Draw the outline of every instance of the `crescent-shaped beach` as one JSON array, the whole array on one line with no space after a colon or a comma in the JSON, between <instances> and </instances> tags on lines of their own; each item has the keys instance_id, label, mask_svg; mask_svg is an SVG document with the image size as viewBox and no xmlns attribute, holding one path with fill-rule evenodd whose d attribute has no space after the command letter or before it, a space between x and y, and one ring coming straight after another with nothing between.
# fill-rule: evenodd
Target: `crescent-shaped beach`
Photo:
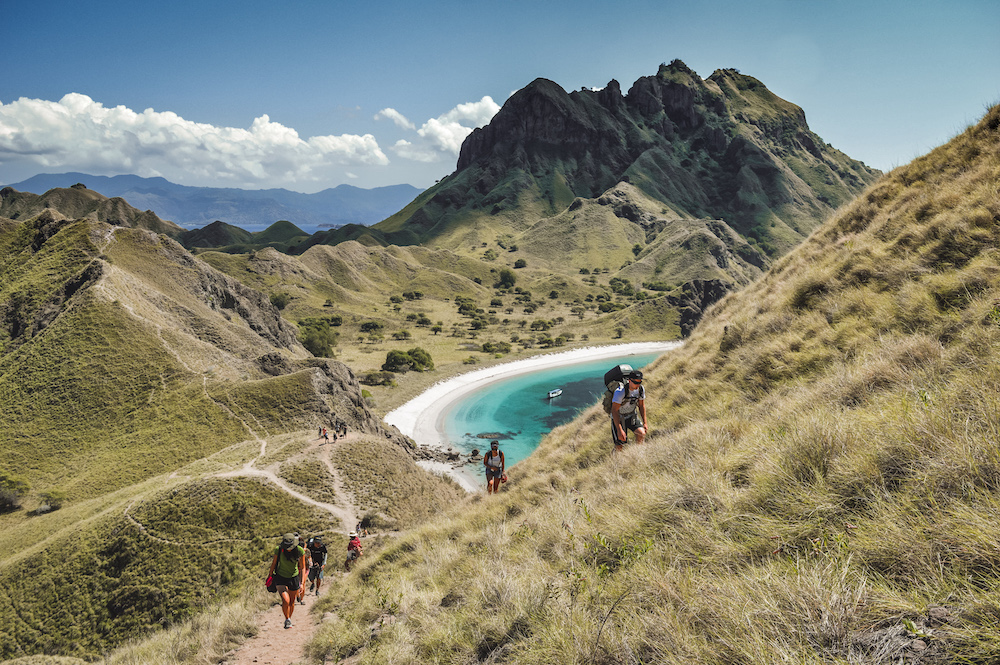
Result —
<instances>
[{"instance_id":1,"label":"crescent-shaped beach","mask_svg":"<svg viewBox=\"0 0 1000 665\"><path fill-rule=\"evenodd\" d=\"M581 348L535 356L464 373L437 383L421 394L386 415L383 420L411 438L419 445L441 449L445 449L447 445L443 429L443 418L451 406L490 383L522 374L572 364L636 354L662 353L680 347L681 341L664 342L641 342ZM431 471L447 473L469 491L480 490L474 476L450 465L427 463L420 464Z\"/></svg>"}]
</instances>

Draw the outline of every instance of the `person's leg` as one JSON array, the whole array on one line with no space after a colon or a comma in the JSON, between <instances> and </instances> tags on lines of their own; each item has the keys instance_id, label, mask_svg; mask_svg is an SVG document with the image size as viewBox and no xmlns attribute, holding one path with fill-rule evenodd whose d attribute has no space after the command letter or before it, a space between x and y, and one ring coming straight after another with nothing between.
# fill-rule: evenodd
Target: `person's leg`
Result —
<instances>
[{"instance_id":1,"label":"person's leg","mask_svg":"<svg viewBox=\"0 0 1000 665\"><path fill-rule=\"evenodd\" d=\"M323 571L319 570L315 581L316 587L315 593L317 597L320 593L320 589L323 577Z\"/></svg>"},{"instance_id":2,"label":"person's leg","mask_svg":"<svg viewBox=\"0 0 1000 665\"><path fill-rule=\"evenodd\" d=\"M622 452L624 443L624 441L618 439L618 434L613 419L611 421L611 427L612 439L614 447L614 452ZM627 439L627 429L625 432ZM624 429L624 422L623 427Z\"/></svg>"},{"instance_id":3,"label":"person's leg","mask_svg":"<svg viewBox=\"0 0 1000 665\"><path fill-rule=\"evenodd\" d=\"M299 588L293 589L290 593L290 605L289 605L287 618L290 620L294 612L299 590L301 587L300 583Z\"/></svg>"},{"instance_id":4,"label":"person's leg","mask_svg":"<svg viewBox=\"0 0 1000 665\"><path fill-rule=\"evenodd\" d=\"M645 427L639 427L635 429L636 441L637 444L642 444L644 441L646 435L646 431Z\"/></svg>"},{"instance_id":5,"label":"person's leg","mask_svg":"<svg viewBox=\"0 0 1000 665\"><path fill-rule=\"evenodd\" d=\"M285 618L289 619L291 615L290 607L294 607L294 592L290 590L287 586L282 585L278 585L278 593L282 603L282 611Z\"/></svg>"}]
</instances>

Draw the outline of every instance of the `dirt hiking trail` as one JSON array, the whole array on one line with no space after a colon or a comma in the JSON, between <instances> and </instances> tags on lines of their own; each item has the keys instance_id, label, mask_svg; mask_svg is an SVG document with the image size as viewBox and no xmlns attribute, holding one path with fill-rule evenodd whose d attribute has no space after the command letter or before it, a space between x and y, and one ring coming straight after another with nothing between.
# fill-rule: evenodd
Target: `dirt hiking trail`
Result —
<instances>
[{"instance_id":1,"label":"dirt hiking trail","mask_svg":"<svg viewBox=\"0 0 1000 665\"><path fill-rule=\"evenodd\" d=\"M276 602L272 607L258 615L257 620L258 633L229 654L219 665L305 665L307 661L304 655L305 647L316 631L322 618L312 614L311 610L317 599L315 595L309 595L308 586L304 605L298 604L292 618L293 626L288 629L283 628L284 618L280 602Z\"/></svg>"}]
</instances>

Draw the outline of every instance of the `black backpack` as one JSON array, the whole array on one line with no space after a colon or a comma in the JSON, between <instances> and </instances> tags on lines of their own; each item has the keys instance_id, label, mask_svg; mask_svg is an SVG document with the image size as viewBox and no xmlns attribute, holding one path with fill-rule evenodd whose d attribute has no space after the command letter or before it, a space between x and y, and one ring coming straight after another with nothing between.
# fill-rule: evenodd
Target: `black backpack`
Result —
<instances>
[{"instance_id":1,"label":"black backpack","mask_svg":"<svg viewBox=\"0 0 1000 665\"><path fill-rule=\"evenodd\" d=\"M618 364L604 374L604 383L606 390L603 396L602 404L606 414L611 414L612 402L613 395L616 390L624 385L624 380L634 369L628 364Z\"/></svg>"}]
</instances>

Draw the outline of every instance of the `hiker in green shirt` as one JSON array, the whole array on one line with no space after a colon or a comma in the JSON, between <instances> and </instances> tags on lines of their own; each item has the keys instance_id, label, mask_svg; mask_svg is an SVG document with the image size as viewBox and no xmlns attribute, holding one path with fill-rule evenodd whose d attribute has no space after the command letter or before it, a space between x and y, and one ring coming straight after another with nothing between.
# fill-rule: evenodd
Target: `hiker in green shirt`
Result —
<instances>
[{"instance_id":1,"label":"hiker in green shirt","mask_svg":"<svg viewBox=\"0 0 1000 665\"><path fill-rule=\"evenodd\" d=\"M273 575L273 581L282 600L282 610L285 617L284 628L290 628L292 624L291 620L299 590L304 584L306 572L305 557L305 550L299 545L298 540L294 533L287 533L276 550L271 566L269 576Z\"/></svg>"}]
</instances>

